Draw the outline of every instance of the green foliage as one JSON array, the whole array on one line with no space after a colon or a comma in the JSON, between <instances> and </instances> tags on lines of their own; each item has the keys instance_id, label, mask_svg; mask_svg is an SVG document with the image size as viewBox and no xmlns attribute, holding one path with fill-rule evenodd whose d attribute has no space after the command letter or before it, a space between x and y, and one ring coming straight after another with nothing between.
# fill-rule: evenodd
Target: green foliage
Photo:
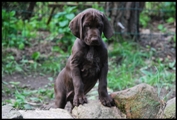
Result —
<instances>
[{"instance_id":1,"label":"green foliage","mask_svg":"<svg viewBox=\"0 0 177 120\"><path fill-rule=\"evenodd\" d=\"M3 22L2 31L3 37L2 46L4 46L4 48L9 47L15 47L21 50L23 50L26 46L31 44L29 40L28 39L35 37L36 31L36 30L41 29L47 30L47 29L51 31L51 33L50 37L53 38L50 40L57 39L58 39L56 45L57 43L61 46L53 46L52 48L52 52L58 52L62 54L67 51L68 53L71 49L71 47L75 39L75 37L70 31L68 25L71 20L75 15L76 9L77 11L76 7L70 7L64 6L64 11L59 13L55 15L51 22L49 26L46 25L47 17L42 17L41 21L40 19L39 21L38 11L28 22L27 20L23 21L22 19L15 16L16 12L14 11L10 11L2 10L2 18ZM3 58L3 62L2 66L3 66L2 70L2 74L9 73L11 74L16 71L22 72L25 68L25 70L32 69L36 70L38 66L39 69L41 65L41 64L36 62L41 59L42 55L38 50L31 55L32 60L27 60L24 55L23 58L18 64L17 62L13 56L13 55L4 56ZM58 64L58 61L52 62L54 63L49 62L48 61L49 65L44 62L45 63L41 63L45 65L41 69L45 71L49 70L51 72L55 71L56 74L60 68ZM59 38L57 37L58 35L59 33ZM39 14L41 14L40 12L39 10Z\"/></svg>"},{"instance_id":2,"label":"green foliage","mask_svg":"<svg viewBox=\"0 0 177 120\"><path fill-rule=\"evenodd\" d=\"M150 21L150 18L144 11L140 13L140 25L142 25L145 29L147 27Z\"/></svg>"},{"instance_id":3,"label":"green foliage","mask_svg":"<svg viewBox=\"0 0 177 120\"><path fill-rule=\"evenodd\" d=\"M56 75L61 69L61 65L59 61L55 62L57 61L53 62L49 60L48 60L44 62L43 61L41 69L45 72L52 73L54 73Z\"/></svg>"},{"instance_id":4,"label":"green foliage","mask_svg":"<svg viewBox=\"0 0 177 120\"><path fill-rule=\"evenodd\" d=\"M161 24L160 25L159 23L158 28L161 32L166 32L167 29Z\"/></svg>"},{"instance_id":5,"label":"green foliage","mask_svg":"<svg viewBox=\"0 0 177 120\"><path fill-rule=\"evenodd\" d=\"M17 72L22 72L23 71L22 67L18 64L13 56L9 54L10 55L5 56L5 59L3 56L2 60L2 64L3 62L2 67L2 75L6 73L7 74L11 74L16 71Z\"/></svg>"},{"instance_id":6,"label":"green foliage","mask_svg":"<svg viewBox=\"0 0 177 120\"><path fill-rule=\"evenodd\" d=\"M168 95L168 94L163 98L161 98L160 94L162 89L163 88L167 90L170 90L168 89L172 88L173 84L174 84L176 75L172 73L167 70L169 68L167 67L163 64L161 63L157 63L159 64L155 64L148 66L150 67L146 66L140 69L140 70L142 74L142 78L141 76L139 80L144 83L151 84L149 85L155 86L157 87L157 91L158 95L161 99L164 99L165 100ZM173 64L175 63L173 63L169 65L171 66L169 67L174 67Z\"/></svg>"},{"instance_id":7,"label":"green foliage","mask_svg":"<svg viewBox=\"0 0 177 120\"><path fill-rule=\"evenodd\" d=\"M32 59L37 60L38 60L40 56L40 52L34 52L32 55Z\"/></svg>"},{"instance_id":8,"label":"green foliage","mask_svg":"<svg viewBox=\"0 0 177 120\"><path fill-rule=\"evenodd\" d=\"M31 90L27 88L22 87L20 86L20 82L8 82L10 83L3 82L2 85L3 88L2 93L5 94L3 93L10 94L14 94L15 99L12 99L4 101L3 104L9 103L13 105L13 107L17 108L18 109L34 109L34 108L30 103L36 104L41 103L39 104L43 103L44 105L44 101L49 100L47 99L52 99L54 98L54 94L53 89L54 84L49 84L43 88L39 88L38 90Z\"/></svg>"},{"instance_id":9,"label":"green foliage","mask_svg":"<svg viewBox=\"0 0 177 120\"><path fill-rule=\"evenodd\" d=\"M113 88L111 89L116 89L121 90L134 85L134 81L132 80L136 79L137 76L136 76L138 72L138 68L139 68L144 65L144 58L150 57L149 56L149 54L145 53L144 53L138 48L137 44L134 43L130 41L127 42L125 41L120 43L115 44L112 46L114 49L113 51L109 51L109 57L111 57L114 61L115 62L110 62L109 65L108 81L109 87ZM122 61L119 61L116 65L116 58L119 58L117 57L122 57Z\"/></svg>"},{"instance_id":10,"label":"green foliage","mask_svg":"<svg viewBox=\"0 0 177 120\"><path fill-rule=\"evenodd\" d=\"M154 16L152 15L157 16L164 16L165 18L174 17L175 17L176 6L176 2L146 2L146 6L145 4L146 9L150 10L148 11L149 15Z\"/></svg>"},{"instance_id":11,"label":"green foliage","mask_svg":"<svg viewBox=\"0 0 177 120\"><path fill-rule=\"evenodd\" d=\"M174 23L175 19L172 17L169 18L165 21L168 23Z\"/></svg>"},{"instance_id":12,"label":"green foliage","mask_svg":"<svg viewBox=\"0 0 177 120\"><path fill-rule=\"evenodd\" d=\"M148 26L153 16L153 18L156 17L154 18L160 17L162 19L166 19L164 20L168 23L173 23L175 20L176 3L177 2L159 2L161 3L157 2L146 2L144 10L140 13L140 25L142 25L145 29ZM159 28L163 33L165 29L166 32L165 28L160 27L160 29L158 26L158 30Z\"/></svg>"},{"instance_id":13,"label":"green foliage","mask_svg":"<svg viewBox=\"0 0 177 120\"><path fill-rule=\"evenodd\" d=\"M15 17L16 12L14 11L7 11L3 9L2 12L2 22L3 20L2 25L2 46L9 47L15 47L21 49L21 50L24 49L25 45L29 45L29 41L28 43L27 38L35 37L35 33L32 27L30 27L32 26L27 24L28 21L22 21L22 20Z\"/></svg>"},{"instance_id":14,"label":"green foliage","mask_svg":"<svg viewBox=\"0 0 177 120\"><path fill-rule=\"evenodd\" d=\"M161 2L163 3L159 5L160 9L162 9L163 12L163 10L166 11L165 17L167 18L171 17L175 17L176 6L176 2Z\"/></svg>"},{"instance_id":15,"label":"green foliage","mask_svg":"<svg viewBox=\"0 0 177 120\"><path fill-rule=\"evenodd\" d=\"M93 3L92 8L94 8L100 11L104 12L104 8L101 6L98 5L100 4L94 4Z\"/></svg>"},{"instance_id":16,"label":"green foliage","mask_svg":"<svg viewBox=\"0 0 177 120\"><path fill-rule=\"evenodd\" d=\"M58 52L62 54L64 54L64 51L58 46L53 46L52 48L52 52Z\"/></svg>"},{"instance_id":17,"label":"green foliage","mask_svg":"<svg viewBox=\"0 0 177 120\"><path fill-rule=\"evenodd\" d=\"M115 49L109 51L109 65L108 78L107 76L108 81L108 85L111 89L116 90L122 90L133 86L138 83L145 83L149 84L153 86L157 86L160 91L162 87L168 89L172 86L175 79L175 75L174 73L169 71L169 69L174 70L175 70L175 67L176 61L171 62L167 62L167 64L163 63L162 63L160 59L156 62L152 60L152 58L155 52L154 49L149 48L149 51L145 51L135 43L128 41L128 42L124 40L125 41L120 41L120 42L111 46L111 47ZM119 59L122 58L122 60Z\"/></svg>"},{"instance_id":18,"label":"green foliage","mask_svg":"<svg viewBox=\"0 0 177 120\"><path fill-rule=\"evenodd\" d=\"M70 7L64 6L63 9L63 11L58 13L55 15L50 23L50 30L52 34L59 34L60 36L61 37L57 40L58 41L56 42L61 44L61 47L59 51L63 50L64 51L70 51L74 41L76 39L75 37L70 31L69 27L69 23L75 16L76 11L77 11L76 7Z\"/></svg>"},{"instance_id":19,"label":"green foliage","mask_svg":"<svg viewBox=\"0 0 177 120\"><path fill-rule=\"evenodd\" d=\"M128 87L130 87L134 85L133 80L133 74L129 72L128 72L126 67L128 67L124 64L120 65L121 66L117 66L113 63L111 63L108 65L112 68L110 70L109 68L108 75L108 85L111 89L118 90L122 90Z\"/></svg>"}]
</instances>

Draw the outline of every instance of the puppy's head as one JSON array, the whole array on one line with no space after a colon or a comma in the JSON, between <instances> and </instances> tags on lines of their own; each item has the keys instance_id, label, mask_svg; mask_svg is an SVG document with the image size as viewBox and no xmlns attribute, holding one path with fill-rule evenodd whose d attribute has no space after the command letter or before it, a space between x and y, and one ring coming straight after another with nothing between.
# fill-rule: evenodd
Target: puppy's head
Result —
<instances>
[{"instance_id":1,"label":"puppy's head","mask_svg":"<svg viewBox=\"0 0 177 120\"><path fill-rule=\"evenodd\" d=\"M92 8L90 8L80 13L70 22L69 26L72 32L76 37L81 39L82 40L88 45L100 45L101 41L101 36L102 32L103 32L106 38L110 38L113 34L113 30L110 24L104 14L99 11Z\"/></svg>"}]
</instances>

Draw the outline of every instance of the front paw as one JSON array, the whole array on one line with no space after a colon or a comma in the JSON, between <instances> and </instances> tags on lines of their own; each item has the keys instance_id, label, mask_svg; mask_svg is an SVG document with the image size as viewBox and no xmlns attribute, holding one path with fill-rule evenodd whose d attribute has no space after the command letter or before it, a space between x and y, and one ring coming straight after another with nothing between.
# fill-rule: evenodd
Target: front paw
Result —
<instances>
[{"instance_id":1,"label":"front paw","mask_svg":"<svg viewBox=\"0 0 177 120\"><path fill-rule=\"evenodd\" d=\"M75 106L79 106L81 104L87 103L87 99L85 95L80 95L82 96L75 96L73 100L73 105Z\"/></svg>"},{"instance_id":2,"label":"front paw","mask_svg":"<svg viewBox=\"0 0 177 120\"><path fill-rule=\"evenodd\" d=\"M101 102L104 106L109 106L107 107L115 106L114 100L108 95L104 97L100 96L99 98Z\"/></svg>"}]
</instances>

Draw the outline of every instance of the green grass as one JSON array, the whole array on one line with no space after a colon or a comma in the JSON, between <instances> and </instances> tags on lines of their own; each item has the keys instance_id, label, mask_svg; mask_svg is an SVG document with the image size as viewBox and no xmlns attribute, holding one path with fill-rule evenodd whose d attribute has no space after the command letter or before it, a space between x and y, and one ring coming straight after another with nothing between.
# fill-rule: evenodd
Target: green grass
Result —
<instances>
[{"instance_id":1,"label":"green grass","mask_svg":"<svg viewBox=\"0 0 177 120\"><path fill-rule=\"evenodd\" d=\"M46 85L44 88L40 88L37 90L32 90L28 88L23 88L25 87L20 86L20 82L12 82L6 83L8 82L2 82L2 86L3 90L2 89L2 94L10 95L10 93L13 97L13 98L2 101L2 105L6 104L10 104L14 107L20 109L34 109L34 107L30 104L37 104L41 105L46 103L45 102L49 100L54 98L54 94L53 89L54 83ZM51 79L50 77L49 80Z\"/></svg>"},{"instance_id":2,"label":"green grass","mask_svg":"<svg viewBox=\"0 0 177 120\"><path fill-rule=\"evenodd\" d=\"M109 61L108 82L108 86L115 91L118 90L122 90L133 86L139 83L145 83L158 87L159 93L162 87L168 89L172 87L174 83L176 75L175 72L170 72L171 69L175 71L175 65L176 61L170 63L168 60L164 63L160 62L160 60L154 61L153 62L152 57L154 53L153 49L146 50L141 48L138 44L130 41L123 41L125 42L120 42L112 46L113 50L109 50ZM122 60L117 63L117 58L119 58L122 57Z\"/></svg>"},{"instance_id":3,"label":"green grass","mask_svg":"<svg viewBox=\"0 0 177 120\"><path fill-rule=\"evenodd\" d=\"M127 43L125 40L125 42L114 44L114 46L111 46L115 49L110 51L109 52L109 59L110 57L109 66L108 79L108 83L109 87L115 90L120 90L124 89L128 87L133 87L131 86L135 85L134 80L138 78L136 78L138 74L138 69L145 64L144 61L144 59L149 57L148 53L143 53L142 49L141 51L140 49L136 43L128 41ZM122 58L121 62L117 63L116 62L116 58L118 57L122 57Z\"/></svg>"}]
</instances>

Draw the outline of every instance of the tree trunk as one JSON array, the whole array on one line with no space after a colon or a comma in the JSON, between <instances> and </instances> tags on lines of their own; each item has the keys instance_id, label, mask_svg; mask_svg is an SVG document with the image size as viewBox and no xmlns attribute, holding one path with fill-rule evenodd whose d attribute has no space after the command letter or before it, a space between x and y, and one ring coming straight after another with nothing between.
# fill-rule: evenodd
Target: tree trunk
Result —
<instances>
[{"instance_id":1,"label":"tree trunk","mask_svg":"<svg viewBox=\"0 0 177 120\"><path fill-rule=\"evenodd\" d=\"M120 33L122 37L127 37L134 40L138 40L139 38L139 15L143 8L145 4L145 2L106 2L105 4L105 8L106 14L110 19L111 17L111 23L113 27L114 25L114 30L116 34L120 35ZM123 26L121 29L121 25Z\"/></svg>"}]
</instances>

